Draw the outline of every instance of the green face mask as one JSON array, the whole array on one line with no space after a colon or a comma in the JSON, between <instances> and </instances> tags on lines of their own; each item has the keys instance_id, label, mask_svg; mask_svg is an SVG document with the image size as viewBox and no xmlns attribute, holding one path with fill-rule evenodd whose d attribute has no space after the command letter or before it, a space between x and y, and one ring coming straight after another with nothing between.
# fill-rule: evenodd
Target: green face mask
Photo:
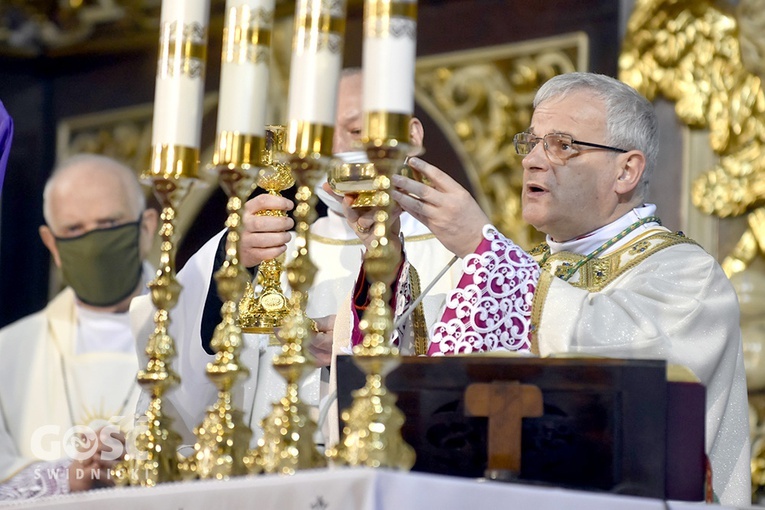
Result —
<instances>
[{"instance_id":1,"label":"green face mask","mask_svg":"<svg viewBox=\"0 0 765 510\"><path fill-rule=\"evenodd\" d=\"M74 238L56 238L56 243L59 254L63 276L66 283L71 286L79 299L85 304L102 307L115 305L131 295L136 288L141 277L142 270L139 249L140 221L115 227L95 230Z\"/></svg>"}]
</instances>

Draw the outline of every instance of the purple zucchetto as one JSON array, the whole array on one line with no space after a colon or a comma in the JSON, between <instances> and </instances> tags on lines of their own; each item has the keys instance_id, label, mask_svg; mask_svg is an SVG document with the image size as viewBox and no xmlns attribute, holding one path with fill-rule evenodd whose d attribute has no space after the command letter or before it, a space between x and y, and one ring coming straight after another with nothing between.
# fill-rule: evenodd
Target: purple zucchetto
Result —
<instances>
[{"instance_id":1,"label":"purple zucchetto","mask_svg":"<svg viewBox=\"0 0 765 510\"><path fill-rule=\"evenodd\" d=\"M10 150L13 134L13 121L0 100L0 192L1 192Z\"/></svg>"}]
</instances>

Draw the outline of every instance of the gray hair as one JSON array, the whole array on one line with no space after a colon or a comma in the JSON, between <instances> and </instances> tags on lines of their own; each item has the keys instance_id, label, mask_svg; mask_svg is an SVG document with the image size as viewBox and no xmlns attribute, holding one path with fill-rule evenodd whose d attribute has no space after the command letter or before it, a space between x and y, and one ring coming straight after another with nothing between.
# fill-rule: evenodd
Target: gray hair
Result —
<instances>
[{"instance_id":1,"label":"gray hair","mask_svg":"<svg viewBox=\"0 0 765 510\"><path fill-rule=\"evenodd\" d=\"M535 108L540 104L555 97L578 91L587 91L604 101L606 112L606 123L607 139L603 143L627 150L639 150L645 155L646 163L640 188L636 191L643 197L646 195L650 178L656 166L659 142L657 118L652 104L633 88L618 80L602 74L575 72L555 76L542 85L535 96L533 104Z\"/></svg>"},{"instance_id":2,"label":"gray hair","mask_svg":"<svg viewBox=\"0 0 765 510\"><path fill-rule=\"evenodd\" d=\"M100 155L83 153L72 156L59 163L54 169L46 182L43 192L43 213L46 224L52 226L52 213L50 209L51 196L57 180L73 168L85 164L90 164L104 170L118 172L123 182L124 189L129 195L129 202L132 206L135 219L146 209L146 197L134 171L123 163L108 157Z\"/></svg>"}]
</instances>

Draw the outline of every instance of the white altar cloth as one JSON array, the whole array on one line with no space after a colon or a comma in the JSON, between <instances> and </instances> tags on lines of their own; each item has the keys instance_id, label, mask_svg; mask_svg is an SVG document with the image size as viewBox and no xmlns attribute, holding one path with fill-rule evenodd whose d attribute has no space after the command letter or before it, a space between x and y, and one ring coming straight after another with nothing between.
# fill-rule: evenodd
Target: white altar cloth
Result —
<instances>
[{"instance_id":1,"label":"white altar cloth","mask_svg":"<svg viewBox=\"0 0 765 510\"><path fill-rule=\"evenodd\" d=\"M163 484L153 488L133 487L106 489L24 502L0 503L0 507L18 509L27 508L61 510L93 510L107 508L111 510L163 509L182 510L208 510L222 508L243 508L285 510L417 510L426 509L449 510L491 509L574 510L664 510L668 508L678 510L697 509L703 505L685 503L677 504L654 499L526 485L476 481L471 479L363 468L335 468L299 472L293 476L268 475L236 478L228 481L196 481ZM715 510L724 508L714 505Z\"/></svg>"}]
</instances>

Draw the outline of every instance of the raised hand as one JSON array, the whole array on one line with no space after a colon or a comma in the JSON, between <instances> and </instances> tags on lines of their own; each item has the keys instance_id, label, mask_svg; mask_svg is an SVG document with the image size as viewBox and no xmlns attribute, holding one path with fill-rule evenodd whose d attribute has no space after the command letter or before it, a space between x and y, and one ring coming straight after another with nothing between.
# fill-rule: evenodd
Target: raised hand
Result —
<instances>
[{"instance_id":1,"label":"raised hand","mask_svg":"<svg viewBox=\"0 0 765 510\"><path fill-rule=\"evenodd\" d=\"M334 193L328 183L324 183L322 187L334 197L343 207L343 213L349 226L354 230L359 238L368 249L374 238L373 231L375 209L367 207L363 208L353 208L349 205L353 202L353 195L340 196ZM396 205L391 212L392 221L390 229L390 234L392 245L395 249L399 249L400 245L398 237L400 230L400 216L402 209Z\"/></svg>"},{"instance_id":2,"label":"raised hand","mask_svg":"<svg viewBox=\"0 0 765 510\"><path fill-rule=\"evenodd\" d=\"M418 158L410 158L408 162L409 166L423 175L432 184L428 185L399 175L393 175L393 183L395 188L392 192L392 196L403 209L427 226L445 247L462 258L474 251L482 241L482 227L489 223L489 219L469 192L440 169Z\"/></svg>"}]
</instances>

